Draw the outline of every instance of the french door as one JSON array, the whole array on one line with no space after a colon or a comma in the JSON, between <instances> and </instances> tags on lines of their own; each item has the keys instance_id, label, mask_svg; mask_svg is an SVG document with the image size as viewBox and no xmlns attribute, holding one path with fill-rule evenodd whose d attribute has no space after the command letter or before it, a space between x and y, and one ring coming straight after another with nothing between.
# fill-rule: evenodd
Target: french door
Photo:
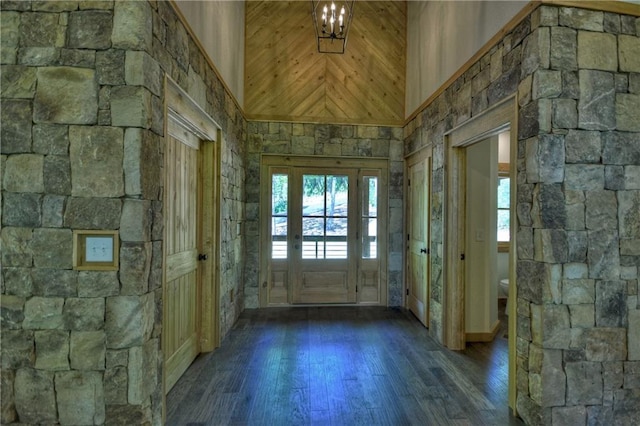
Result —
<instances>
[{"instance_id":1,"label":"french door","mask_svg":"<svg viewBox=\"0 0 640 426\"><path fill-rule=\"evenodd\" d=\"M298 159L293 166L290 158L281 166L277 158L267 158L266 162L274 165L263 164L263 178L268 184L263 187L264 210L263 214L262 275L261 302L263 306L289 304L352 304L357 303L380 304L386 303L386 240L386 162L379 160L374 164L383 168L362 168L361 160L352 165L325 159Z\"/></svg>"}]
</instances>

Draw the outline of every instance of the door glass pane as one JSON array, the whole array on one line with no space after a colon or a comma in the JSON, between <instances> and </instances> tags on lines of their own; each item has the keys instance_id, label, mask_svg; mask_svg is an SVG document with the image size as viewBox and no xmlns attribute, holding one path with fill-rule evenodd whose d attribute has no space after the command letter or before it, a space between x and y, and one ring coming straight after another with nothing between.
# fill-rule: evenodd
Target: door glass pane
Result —
<instances>
[{"instance_id":1,"label":"door glass pane","mask_svg":"<svg viewBox=\"0 0 640 426\"><path fill-rule=\"evenodd\" d=\"M302 251L302 259L347 259L348 211L348 176L330 175L303 175Z\"/></svg>"},{"instance_id":2,"label":"door glass pane","mask_svg":"<svg viewBox=\"0 0 640 426\"><path fill-rule=\"evenodd\" d=\"M509 221L510 211L507 209L499 209L497 212L497 237L499 242L506 242L510 241L510 228Z\"/></svg>"},{"instance_id":3,"label":"door glass pane","mask_svg":"<svg viewBox=\"0 0 640 426\"><path fill-rule=\"evenodd\" d=\"M272 243L271 252L272 259L287 259L287 240L288 230L287 226L288 222L288 174L272 174L271 197L271 239Z\"/></svg>"},{"instance_id":4,"label":"door glass pane","mask_svg":"<svg viewBox=\"0 0 640 426\"><path fill-rule=\"evenodd\" d=\"M325 175L303 175L303 216L322 216L325 208Z\"/></svg>"},{"instance_id":5,"label":"door glass pane","mask_svg":"<svg viewBox=\"0 0 640 426\"><path fill-rule=\"evenodd\" d=\"M377 258L377 227L378 223L377 219L378 183L378 176L364 176L362 188L362 218L361 222L362 238L361 242L362 246L362 258L371 259Z\"/></svg>"},{"instance_id":6,"label":"door glass pane","mask_svg":"<svg viewBox=\"0 0 640 426\"><path fill-rule=\"evenodd\" d=\"M373 259L377 258L377 218L363 218L362 221L362 258L369 259Z\"/></svg>"},{"instance_id":7,"label":"door glass pane","mask_svg":"<svg viewBox=\"0 0 640 426\"><path fill-rule=\"evenodd\" d=\"M498 209L497 216L497 237L499 242L506 242L510 241L510 209L509 211L510 203L510 179L507 177L501 177L498 179L497 196L497 205Z\"/></svg>"}]
</instances>

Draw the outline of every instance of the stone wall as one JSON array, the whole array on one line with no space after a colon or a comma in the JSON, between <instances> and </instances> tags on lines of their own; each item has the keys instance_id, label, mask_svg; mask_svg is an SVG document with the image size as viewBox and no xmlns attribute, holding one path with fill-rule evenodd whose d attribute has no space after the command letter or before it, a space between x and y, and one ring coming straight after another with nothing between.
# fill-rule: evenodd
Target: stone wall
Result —
<instances>
[{"instance_id":1,"label":"stone wall","mask_svg":"<svg viewBox=\"0 0 640 426\"><path fill-rule=\"evenodd\" d=\"M433 264L431 333L442 340L442 273L444 152L443 133L517 90L520 109L518 118L517 243L517 366L518 412L528 424L633 424L640 416L640 307L638 295L638 273L640 257L640 19L630 16L571 8L541 7L528 16L406 127L405 151L410 151L431 141L434 145L434 192L432 196Z\"/></svg>"},{"instance_id":2,"label":"stone wall","mask_svg":"<svg viewBox=\"0 0 640 426\"><path fill-rule=\"evenodd\" d=\"M260 208L260 185L265 185L260 180L260 158L262 153L289 155L344 157L372 157L389 159L389 226L388 277L388 306L399 306L403 304L403 263L402 259L403 247L403 162L402 129L378 126L337 125L301 123L266 122L248 122L247 160L246 226L245 308L255 308L259 306L259 294L260 232L259 218Z\"/></svg>"},{"instance_id":3,"label":"stone wall","mask_svg":"<svg viewBox=\"0 0 640 426\"><path fill-rule=\"evenodd\" d=\"M43 424L161 424L162 360L160 349L162 309L162 193L164 73L179 83L222 128L222 228L233 229L244 213L244 145L246 124L242 115L167 2L121 1L2 1L1 5L1 120L2 242L1 321L2 331L1 422ZM77 271L72 268L72 233L74 229L120 230L120 271ZM221 333L226 334L242 308L242 236L226 232L222 235L221 278L225 290L220 305ZM231 289L236 290L233 302L229 296Z\"/></svg>"}]
</instances>

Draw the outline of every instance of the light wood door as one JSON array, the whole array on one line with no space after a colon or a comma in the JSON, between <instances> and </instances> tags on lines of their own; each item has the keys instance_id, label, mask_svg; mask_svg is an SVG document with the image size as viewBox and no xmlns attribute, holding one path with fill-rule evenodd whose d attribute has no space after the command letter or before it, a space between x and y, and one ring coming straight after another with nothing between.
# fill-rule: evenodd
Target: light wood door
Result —
<instances>
[{"instance_id":1,"label":"light wood door","mask_svg":"<svg viewBox=\"0 0 640 426\"><path fill-rule=\"evenodd\" d=\"M293 237L292 263L294 280L293 291L293 303L315 304L320 303L356 303L356 240L357 214L356 170L309 168L295 168L293 174L293 181L291 211L291 230Z\"/></svg>"},{"instance_id":2,"label":"light wood door","mask_svg":"<svg viewBox=\"0 0 640 426\"><path fill-rule=\"evenodd\" d=\"M408 172L409 178L408 187L409 191L408 210L408 273L409 281L407 298L409 308L424 325L428 327L428 299L430 276L429 263L429 233L430 213L429 202L431 167L431 156L409 163Z\"/></svg>"},{"instance_id":3,"label":"light wood door","mask_svg":"<svg viewBox=\"0 0 640 426\"><path fill-rule=\"evenodd\" d=\"M200 352L199 343L199 312L200 272L198 267L200 215L198 210L200 202L198 175L200 141L195 135L185 132L170 132L166 155L165 212L165 247L166 259L164 328L163 332L164 342L166 378L165 391L168 392Z\"/></svg>"}]
</instances>

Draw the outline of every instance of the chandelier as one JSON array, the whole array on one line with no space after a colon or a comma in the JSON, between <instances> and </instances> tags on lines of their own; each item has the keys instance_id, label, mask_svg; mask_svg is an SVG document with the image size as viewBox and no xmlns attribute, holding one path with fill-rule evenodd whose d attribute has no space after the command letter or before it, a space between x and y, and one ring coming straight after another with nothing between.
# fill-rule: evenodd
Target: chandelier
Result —
<instances>
[{"instance_id":1,"label":"chandelier","mask_svg":"<svg viewBox=\"0 0 640 426\"><path fill-rule=\"evenodd\" d=\"M323 53L336 53L343 54L345 50L348 32L353 16L353 9L355 1L347 1L338 9L333 0L330 4L326 3L321 7L320 2L312 0L312 15L314 22L316 32L318 52Z\"/></svg>"}]
</instances>

